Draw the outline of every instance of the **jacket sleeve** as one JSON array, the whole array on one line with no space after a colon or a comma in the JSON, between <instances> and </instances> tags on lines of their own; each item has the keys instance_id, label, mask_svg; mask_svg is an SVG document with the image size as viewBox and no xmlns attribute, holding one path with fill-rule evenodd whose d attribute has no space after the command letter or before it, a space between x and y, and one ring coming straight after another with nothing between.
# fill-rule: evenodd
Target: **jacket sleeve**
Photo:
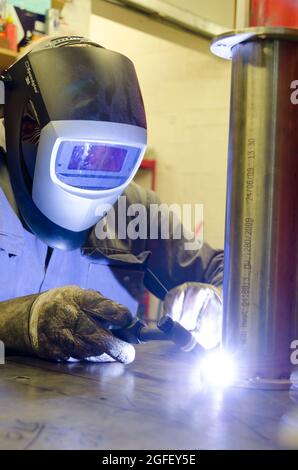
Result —
<instances>
[{"instance_id":1,"label":"jacket sleeve","mask_svg":"<svg viewBox=\"0 0 298 470\"><path fill-rule=\"evenodd\" d=\"M161 299L165 297L167 291L185 282L199 282L211 284L217 287L221 287L223 278L223 251L213 249L206 243L199 249L187 250L185 244L190 241L184 237L181 222L168 210L167 205L161 203L156 194L139 186L131 182L124 194L126 202L125 210L119 206L119 201L114 205L116 226L110 231L107 225L107 233L118 234L118 215L125 217L125 222L121 225L129 227L134 217L127 214L126 209L130 206L145 208L145 214L140 218L137 225L141 225L145 236L139 237L113 237L100 240L96 234L96 230L93 230L82 252L91 257L97 258L103 255L107 258L109 263L122 263L124 269L130 266L144 271L144 284L151 292ZM169 226L169 236L165 237L161 227ZM152 205L157 206L159 210L156 218L152 211ZM156 232L152 233L152 221ZM99 224L105 225L104 218ZM181 233L182 237L176 237L177 233Z\"/></svg>"},{"instance_id":2,"label":"jacket sleeve","mask_svg":"<svg viewBox=\"0 0 298 470\"><path fill-rule=\"evenodd\" d=\"M189 240L183 236L183 228L180 221L174 214L169 211L166 205L161 205L158 220L158 235L156 239L148 237L146 243L146 249L151 253L148 259L147 264L144 281L146 287L159 298L163 298L168 290L182 283L192 281L212 284L217 287L221 287L223 280L223 251L212 249L207 243L203 243L202 248L193 250L186 249L186 244ZM147 191L147 213L150 213L149 208L150 204L155 204L160 205L160 201L153 191ZM161 225L163 221L167 222L169 219L169 236L167 240L162 237ZM177 233L182 233L181 237L174 239ZM147 221L148 226L151 221Z\"/></svg>"},{"instance_id":3,"label":"jacket sleeve","mask_svg":"<svg viewBox=\"0 0 298 470\"><path fill-rule=\"evenodd\" d=\"M0 340L4 343L5 347L6 353L10 354L35 355L31 345L29 330L29 321L31 309L32 306L39 294L35 294L0 302Z\"/></svg>"}]
</instances>

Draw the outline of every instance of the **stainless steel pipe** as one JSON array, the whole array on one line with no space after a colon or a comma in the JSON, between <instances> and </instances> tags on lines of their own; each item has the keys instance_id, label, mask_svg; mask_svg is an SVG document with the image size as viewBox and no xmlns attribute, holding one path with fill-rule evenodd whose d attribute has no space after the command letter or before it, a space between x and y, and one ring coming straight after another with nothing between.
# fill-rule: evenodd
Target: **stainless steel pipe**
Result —
<instances>
[{"instance_id":1,"label":"stainless steel pipe","mask_svg":"<svg viewBox=\"0 0 298 470\"><path fill-rule=\"evenodd\" d=\"M298 29L276 28L259 28L224 34L214 39L211 48L215 54L232 60L232 75L227 190L225 244L223 342L225 349L233 352L237 359L240 383L246 386L276 388L287 386L293 366L290 361L292 340L298 340L298 105L291 100L293 82L298 81Z\"/></svg>"}]
</instances>

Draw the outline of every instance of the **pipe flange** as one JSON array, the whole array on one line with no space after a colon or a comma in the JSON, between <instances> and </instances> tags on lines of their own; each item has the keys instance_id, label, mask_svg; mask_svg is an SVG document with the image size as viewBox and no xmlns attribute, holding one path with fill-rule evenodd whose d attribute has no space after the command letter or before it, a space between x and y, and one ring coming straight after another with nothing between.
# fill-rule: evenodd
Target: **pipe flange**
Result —
<instances>
[{"instance_id":1,"label":"pipe flange","mask_svg":"<svg viewBox=\"0 0 298 470\"><path fill-rule=\"evenodd\" d=\"M212 53L220 57L227 59L232 59L232 51L233 47L241 43L242 43L259 39L278 39L298 41L298 28L272 27L259 27L255 28L246 28L248 29L230 31L215 37L212 41L210 48Z\"/></svg>"}]
</instances>

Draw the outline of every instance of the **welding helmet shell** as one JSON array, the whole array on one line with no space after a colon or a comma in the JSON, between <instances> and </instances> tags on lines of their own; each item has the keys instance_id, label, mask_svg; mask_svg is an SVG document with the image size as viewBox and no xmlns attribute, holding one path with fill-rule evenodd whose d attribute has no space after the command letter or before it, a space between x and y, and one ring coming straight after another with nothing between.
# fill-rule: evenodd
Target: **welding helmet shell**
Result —
<instances>
[{"instance_id":1,"label":"welding helmet shell","mask_svg":"<svg viewBox=\"0 0 298 470\"><path fill-rule=\"evenodd\" d=\"M2 76L5 86L5 108L4 112L8 168L13 189L20 213L27 228L48 245L62 249L74 249L83 245L91 228L98 222L127 186L137 171L146 148L146 121L143 103L134 67L131 61L123 55L106 49L82 37L71 36L50 39L37 46L11 66Z\"/></svg>"}]
</instances>

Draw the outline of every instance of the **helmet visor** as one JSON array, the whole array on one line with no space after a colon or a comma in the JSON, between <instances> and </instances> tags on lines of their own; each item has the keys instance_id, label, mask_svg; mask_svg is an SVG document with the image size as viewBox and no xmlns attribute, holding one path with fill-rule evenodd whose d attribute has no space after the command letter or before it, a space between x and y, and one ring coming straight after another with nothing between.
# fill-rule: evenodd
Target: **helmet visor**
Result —
<instances>
[{"instance_id":1,"label":"helmet visor","mask_svg":"<svg viewBox=\"0 0 298 470\"><path fill-rule=\"evenodd\" d=\"M65 184L82 189L93 190L106 190L118 187L126 182L134 171L139 159L141 149L136 147L121 145L98 142L68 141L64 141L60 143L57 153L55 164L55 172L58 179Z\"/></svg>"}]
</instances>

